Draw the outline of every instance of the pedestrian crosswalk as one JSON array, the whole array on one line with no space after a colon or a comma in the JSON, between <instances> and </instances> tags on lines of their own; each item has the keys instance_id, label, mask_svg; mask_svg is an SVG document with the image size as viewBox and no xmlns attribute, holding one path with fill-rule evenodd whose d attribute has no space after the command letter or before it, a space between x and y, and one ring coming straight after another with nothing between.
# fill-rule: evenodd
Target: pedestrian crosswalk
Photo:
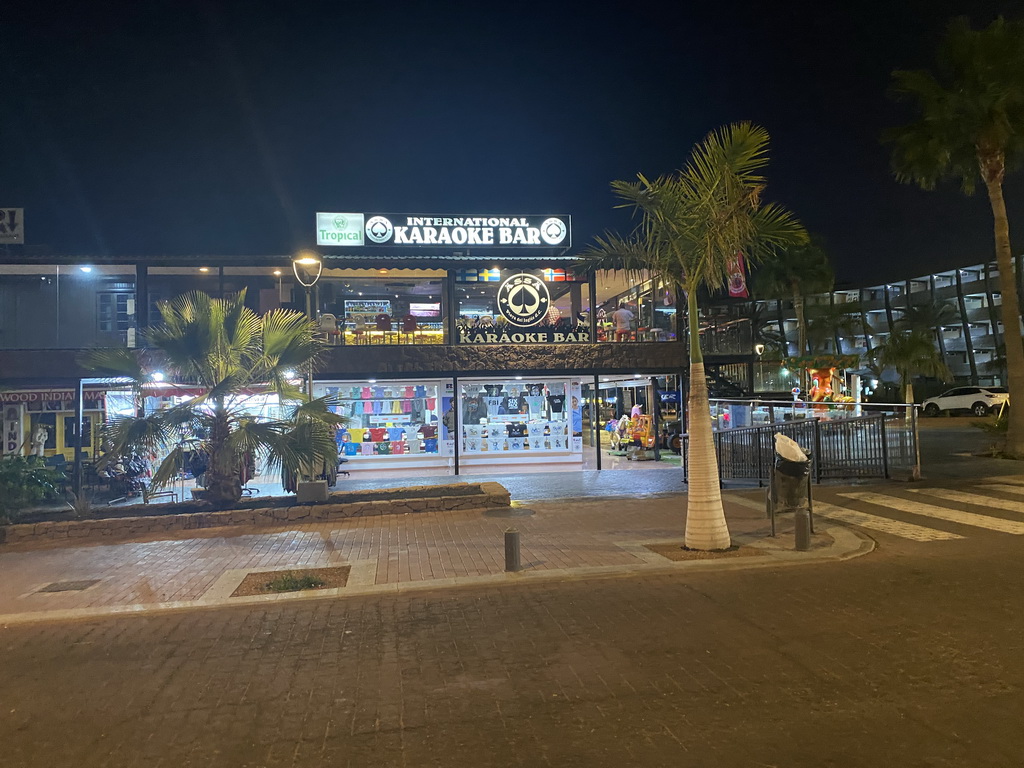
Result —
<instances>
[{"instance_id":1,"label":"pedestrian crosswalk","mask_svg":"<svg viewBox=\"0 0 1024 768\"><path fill-rule=\"evenodd\" d=\"M1024 534L1024 523L920 502L892 495L873 492L854 492L839 494L843 498L867 502L885 508L959 524L1019 535ZM982 503L980 495L970 494L976 503Z\"/></svg>"},{"instance_id":2,"label":"pedestrian crosswalk","mask_svg":"<svg viewBox=\"0 0 1024 768\"><path fill-rule=\"evenodd\" d=\"M954 489L948 488L885 487L872 489L843 491L833 495L816 488L813 509L815 516L845 524L918 542L952 541L967 538L973 532L988 531L1000 534L1024 535L1024 475L983 479L976 485ZM734 497L733 501L749 507L764 509L764 501ZM829 502L817 497L827 495Z\"/></svg>"}]
</instances>

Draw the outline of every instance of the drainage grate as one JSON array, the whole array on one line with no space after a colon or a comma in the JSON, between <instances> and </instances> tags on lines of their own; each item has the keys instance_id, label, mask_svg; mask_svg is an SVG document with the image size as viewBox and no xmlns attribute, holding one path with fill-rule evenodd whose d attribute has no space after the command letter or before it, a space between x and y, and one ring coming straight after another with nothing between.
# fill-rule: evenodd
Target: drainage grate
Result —
<instances>
[{"instance_id":1,"label":"drainage grate","mask_svg":"<svg viewBox=\"0 0 1024 768\"><path fill-rule=\"evenodd\" d=\"M82 591L100 582L99 578L94 580L64 581L51 583L38 590L37 593L51 593L77 591Z\"/></svg>"}]
</instances>

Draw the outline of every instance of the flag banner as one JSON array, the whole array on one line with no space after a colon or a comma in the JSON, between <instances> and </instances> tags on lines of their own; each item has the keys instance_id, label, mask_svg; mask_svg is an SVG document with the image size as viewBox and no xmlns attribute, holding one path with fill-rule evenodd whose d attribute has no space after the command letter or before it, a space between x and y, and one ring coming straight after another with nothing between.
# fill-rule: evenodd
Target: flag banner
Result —
<instances>
[{"instance_id":1,"label":"flag banner","mask_svg":"<svg viewBox=\"0 0 1024 768\"><path fill-rule=\"evenodd\" d=\"M729 261L728 268L728 291L730 297L741 298L749 298L744 269L744 261L742 253L737 253L735 258Z\"/></svg>"}]
</instances>

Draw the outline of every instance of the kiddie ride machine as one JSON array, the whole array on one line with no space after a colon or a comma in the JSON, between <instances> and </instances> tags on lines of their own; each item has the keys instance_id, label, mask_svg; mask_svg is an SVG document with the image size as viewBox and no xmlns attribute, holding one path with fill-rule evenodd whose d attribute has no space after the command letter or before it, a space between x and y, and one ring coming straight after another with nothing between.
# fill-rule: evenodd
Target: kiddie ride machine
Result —
<instances>
[{"instance_id":1,"label":"kiddie ride machine","mask_svg":"<svg viewBox=\"0 0 1024 768\"><path fill-rule=\"evenodd\" d=\"M616 423L611 432L611 452L620 455L625 454L627 460L645 461L654 458L648 453L655 447L655 436L653 428L653 418L649 415L638 415L631 418L624 414Z\"/></svg>"}]
</instances>

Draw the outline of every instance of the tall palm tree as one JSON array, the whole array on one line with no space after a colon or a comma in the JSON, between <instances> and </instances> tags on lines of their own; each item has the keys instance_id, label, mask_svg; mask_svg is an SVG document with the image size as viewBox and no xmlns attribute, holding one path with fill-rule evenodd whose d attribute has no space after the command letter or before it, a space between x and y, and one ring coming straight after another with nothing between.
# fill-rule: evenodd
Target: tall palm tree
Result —
<instances>
[{"instance_id":1,"label":"tall palm tree","mask_svg":"<svg viewBox=\"0 0 1024 768\"><path fill-rule=\"evenodd\" d=\"M192 450L205 451L210 461L205 474L208 499L224 506L241 498L241 471L246 462L266 462L292 473L312 474L311 468L337 461L336 429L344 420L332 412L329 398L312 399L297 388L290 377L312 364L321 347L313 338L313 327L305 315L289 310L274 310L261 317L245 306L245 290L232 298L216 299L197 291L159 305L162 322L145 334L151 349L97 349L86 354L84 363L94 371L129 378L139 400L149 377L147 370L155 361L178 384L195 386L199 393L182 404L156 413L115 419L106 426L111 456L170 451L151 480L157 488L171 482L183 465L186 454ZM292 403L287 418L265 419L252 417L245 407L249 395L275 393L283 404Z\"/></svg>"},{"instance_id":2,"label":"tall palm tree","mask_svg":"<svg viewBox=\"0 0 1024 768\"><path fill-rule=\"evenodd\" d=\"M914 403L913 376L930 376L947 382L951 377L951 373L934 344L930 332L922 330L912 330L890 334L884 342L870 353L872 357L882 369L891 368L895 370L904 388L905 403Z\"/></svg>"},{"instance_id":3,"label":"tall palm tree","mask_svg":"<svg viewBox=\"0 0 1024 768\"><path fill-rule=\"evenodd\" d=\"M1020 311L1002 186L1007 171L1024 159L1024 23L998 19L983 30L973 30L966 18L953 21L939 50L936 71L894 71L893 97L912 104L918 119L886 134L893 147L893 166L897 180L931 190L943 179L958 179L965 194L973 194L979 177L986 189L993 215L996 258L998 264L1010 402L1024 402L1024 345L1021 338ZM1004 453L1024 459L1024 407L1011 408Z\"/></svg>"},{"instance_id":4,"label":"tall palm tree","mask_svg":"<svg viewBox=\"0 0 1024 768\"><path fill-rule=\"evenodd\" d=\"M766 183L763 171L768 159L768 134L763 128L739 122L712 132L692 149L686 165L678 172L651 180L640 174L637 181L614 181L611 186L623 207L631 208L641 216L637 228L626 237L608 233L582 254L585 269L622 269L635 276L648 271L669 285L681 287L687 297L690 367L688 470L689 478L685 546L703 551L729 548L731 541L723 510L709 408L706 376L700 343L698 293L701 289L720 290L727 284L730 262L741 252L754 264L775 249L806 240L804 229L784 207L760 200Z\"/></svg>"},{"instance_id":5,"label":"tall palm tree","mask_svg":"<svg viewBox=\"0 0 1024 768\"><path fill-rule=\"evenodd\" d=\"M808 331L804 308L806 296L831 291L834 286L834 273L827 255L821 247L814 243L805 243L779 250L757 268L753 280L754 294L763 299L792 299L798 330L798 356L808 354Z\"/></svg>"}]
</instances>

